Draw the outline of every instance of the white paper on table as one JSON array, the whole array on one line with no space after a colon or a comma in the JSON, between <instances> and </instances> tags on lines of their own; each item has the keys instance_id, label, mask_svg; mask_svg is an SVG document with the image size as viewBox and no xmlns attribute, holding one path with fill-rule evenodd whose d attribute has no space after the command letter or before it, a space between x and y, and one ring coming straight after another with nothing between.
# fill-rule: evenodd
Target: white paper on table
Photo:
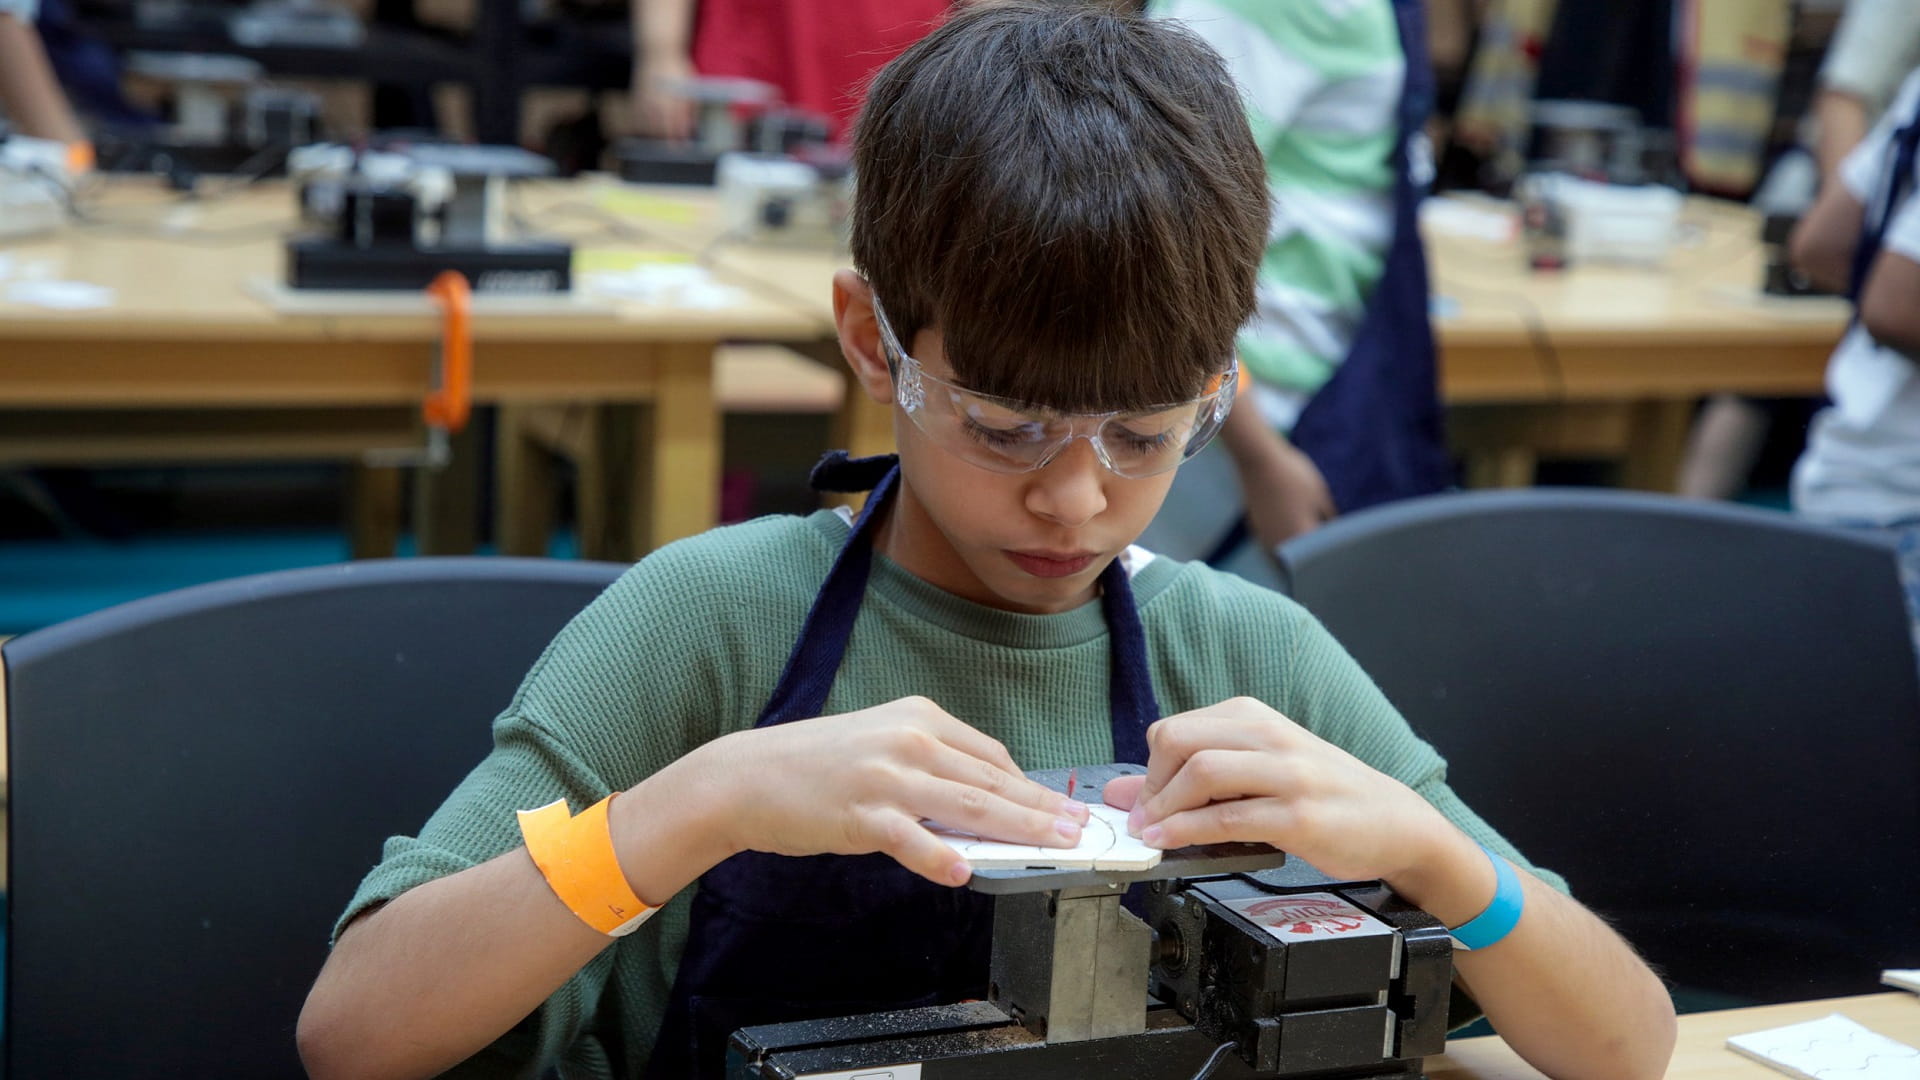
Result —
<instances>
[{"instance_id":1,"label":"white paper on table","mask_svg":"<svg viewBox=\"0 0 1920 1080\"><path fill-rule=\"evenodd\" d=\"M1788 1075L1809 1080L1915 1080L1920 1077L1920 1050L1879 1034L1836 1012L1820 1019L1728 1038L1729 1048Z\"/></svg>"},{"instance_id":2,"label":"white paper on table","mask_svg":"<svg viewBox=\"0 0 1920 1080\"><path fill-rule=\"evenodd\" d=\"M1489 200L1472 200L1456 197L1441 197L1424 200L1420 206L1419 217L1422 226L1438 234L1466 237L1492 243L1502 243L1512 241L1518 232L1517 218L1510 204L1496 203Z\"/></svg>"},{"instance_id":3,"label":"white paper on table","mask_svg":"<svg viewBox=\"0 0 1920 1080\"><path fill-rule=\"evenodd\" d=\"M5 290L5 298L14 303L58 310L86 310L111 306L116 296L115 289L87 282L47 280L22 280L10 283Z\"/></svg>"}]
</instances>

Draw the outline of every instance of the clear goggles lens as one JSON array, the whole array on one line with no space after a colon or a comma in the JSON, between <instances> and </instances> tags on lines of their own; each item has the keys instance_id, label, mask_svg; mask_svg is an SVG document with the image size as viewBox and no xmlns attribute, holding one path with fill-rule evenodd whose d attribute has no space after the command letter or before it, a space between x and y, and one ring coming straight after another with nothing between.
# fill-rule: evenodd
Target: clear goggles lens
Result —
<instances>
[{"instance_id":1,"label":"clear goggles lens","mask_svg":"<svg viewBox=\"0 0 1920 1080\"><path fill-rule=\"evenodd\" d=\"M896 401L919 429L942 448L984 469L1015 474L1044 467L1078 438L1088 439L1102 465L1123 477L1146 477L1171 470L1203 449L1219 431L1233 404L1237 379L1237 361L1217 377L1207 393L1185 402L1135 411L1082 414L1059 413L1003 398L977 393L932 376L903 349L876 300L875 314L893 372Z\"/></svg>"}]
</instances>

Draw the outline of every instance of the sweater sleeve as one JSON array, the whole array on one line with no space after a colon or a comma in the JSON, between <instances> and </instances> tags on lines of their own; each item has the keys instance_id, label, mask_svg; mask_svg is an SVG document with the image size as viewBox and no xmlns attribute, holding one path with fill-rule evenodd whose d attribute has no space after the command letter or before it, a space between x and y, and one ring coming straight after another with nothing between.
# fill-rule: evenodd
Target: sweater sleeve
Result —
<instances>
[{"instance_id":1,"label":"sweater sleeve","mask_svg":"<svg viewBox=\"0 0 1920 1080\"><path fill-rule=\"evenodd\" d=\"M493 748L414 835L389 838L379 864L368 874L334 928L335 938L355 919L416 886L471 868L522 845L514 812L565 798L574 813L645 778L724 729L731 711L732 685L725 635L693 632L687 612L706 611L717 581L701 571L705 562L670 547L644 559L570 622L546 649L493 726ZM586 1066L605 1056L595 1029L617 953L648 952L659 962L641 965L671 979L666 962L676 950L660 939L665 928L685 921L667 911L596 957L514 1030L462 1069L480 1074L498 1074L488 1062L506 1060L533 1071L557 1064Z\"/></svg>"},{"instance_id":2,"label":"sweater sleeve","mask_svg":"<svg viewBox=\"0 0 1920 1080\"><path fill-rule=\"evenodd\" d=\"M1852 0L1833 35L1821 68L1820 81L1824 86L1857 94L1867 104L1870 114L1885 109L1902 77L1920 62L1920 7L1907 0Z\"/></svg>"}]
</instances>

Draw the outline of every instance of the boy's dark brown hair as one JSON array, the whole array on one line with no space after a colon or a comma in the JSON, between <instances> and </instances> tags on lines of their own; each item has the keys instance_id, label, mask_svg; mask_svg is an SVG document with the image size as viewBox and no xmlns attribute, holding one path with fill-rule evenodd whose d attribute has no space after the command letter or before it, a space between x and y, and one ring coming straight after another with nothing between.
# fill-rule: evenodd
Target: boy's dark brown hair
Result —
<instances>
[{"instance_id":1,"label":"boy's dark brown hair","mask_svg":"<svg viewBox=\"0 0 1920 1080\"><path fill-rule=\"evenodd\" d=\"M1133 409L1189 398L1226 367L1237 331L1249 317L1270 214L1264 168L1250 134L1241 98L1218 55L1178 25L1094 4L1003 0L966 7L875 75L856 128L852 254L907 348L918 329L938 327L957 380L978 391L1071 411Z\"/></svg>"}]
</instances>

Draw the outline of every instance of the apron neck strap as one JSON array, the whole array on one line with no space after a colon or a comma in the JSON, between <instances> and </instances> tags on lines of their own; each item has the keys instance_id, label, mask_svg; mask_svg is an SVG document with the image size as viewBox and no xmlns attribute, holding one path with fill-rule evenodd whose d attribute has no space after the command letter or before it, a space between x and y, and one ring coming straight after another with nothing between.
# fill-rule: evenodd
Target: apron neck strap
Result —
<instances>
[{"instance_id":1,"label":"apron neck strap","mask_svg":"<svg viewBox=\"0 0 1920 1080\"><path fill-rule=\"evenodd\" d=\"M856 459L839 450L825 455L809 477L815 490L843 492L872 491L819 591L777 685L760 714L756 727L815 717L822 713L852 632L871 571L875 523L899 486L898 458L892 455ZM1111 640L1110 705L1114 760L1145 765L1147 758L1146 728L1160 717L1153 688L1144 633L1123 559L1117 558L1100 574L1101 600Z\"/></svg>"},{"instance_id":2,"label":"apron neck strap","mask_svg":"<svg viewBox=\"0 0 1920 1080\"><path fill-rule=\"evenodd\" d=\"M1114 761L1144 765L1148 762L1147 728L1161 716L1154 690L1143 628L1122 554L1114 559L1100 575L1101 597L1111 644L1110 675L1110 711Z\"/></svg>"},{"instance_id":3,"label":"apron neck strap","mask_svg":"<svg viewBox=\"0 0 1920 1080\"><path fill-rule=\"evenodd\" d=\"M870 573L873 551L872 534L881 511L898 486L898 458L892 454L852 460L843 450L826 454L810 473L810 483L815 490L841 492L872 490L816 597L777 686L760 713L756 727L815 717L823 710L852 632Z\"/></svg>"}]
</instances>

